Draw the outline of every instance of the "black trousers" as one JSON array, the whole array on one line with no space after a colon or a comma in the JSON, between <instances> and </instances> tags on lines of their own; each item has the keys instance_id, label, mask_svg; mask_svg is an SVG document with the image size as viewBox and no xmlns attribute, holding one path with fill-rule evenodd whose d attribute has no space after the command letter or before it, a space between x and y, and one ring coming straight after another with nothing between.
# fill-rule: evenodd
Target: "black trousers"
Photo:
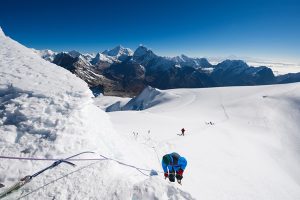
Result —
<instances>
[{"instance_id":1,"label":"black trousers","mask_svg":"<svg viewBox=\"0 0 300 200\"><path fill-rule=\"evenodd\" d=\"M177 180L181 180L182 178L182 176L176 173L176 176L175 174L175 170L171 170L173 171L169 171L169 177L168 177L170 181L171 182L175 182L175 176Z\"/></svg>"},{"instance_id":2,"label":"black trousers","mask_svg":"<svg viewBox=\"0 0 300 200\"><path fill-rule=\"evenodd\" d=\"M175 182L175 171L173 170L171 171L169 171L169 178L170 182Z\"/></svg>"}]
</instances>

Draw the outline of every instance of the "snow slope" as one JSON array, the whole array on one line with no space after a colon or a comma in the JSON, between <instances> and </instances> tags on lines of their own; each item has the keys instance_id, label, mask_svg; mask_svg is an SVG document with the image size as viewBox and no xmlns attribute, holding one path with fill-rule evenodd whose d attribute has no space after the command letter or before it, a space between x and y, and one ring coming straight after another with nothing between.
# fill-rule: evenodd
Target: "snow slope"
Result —
<instances>
[{"instance_id":1,"label":"snow slope","mask_svg":"<svg viewBox=\"0 0 300 200\"><path fill-rule=\"evenodd\" d=\"M196 199L215 200L245 200L249 199L274 200L295 200L300 199L300 110L300 83L293 84L245 87L228 87L220 88L160 90L160 94L154 98L152 92L145 93L135 99L138 106L141 102L146 102L150 106L152 101L157 103L159 96L166 96L173 97L142 111L128 111L110 112L109 114L114 126L119 133L129 136L133 130L139 134L135 141L152 149L160 159L166 153L175 151L188 159L188 165L184 174L183 184L181 188L188 192ZM187 130L184 137L177 135L183 127ZM134 105L135 101L129 104Z\"/></svg>"},{"instance_id":2,"label":"snow slope","mask_svg":"<svg viewBox=\"0 0 300 200\"><path fill-rule=\"evenodd\" d=\"M152 150L145 147L116 133L113 128L108 115L100 109L94 105L93 96L86 83L81 80L66 70L42 59L37 54L9 38L0 30L0 146L0 156L13 156L47 158L64 158L83 151L94 151L98 154L80 156L81 158L90 157L97 158L99 153L132 165L148 169L153 169L153 163L157 159ZM76 162L77 167L73 169L68 165L63 164L53 169L47 171L35 178L17 192L7 197L6 199L137 199L141 197L148 199L193 199L191 195L167 183L160 177L150 177L142 175L139 171L119 164L113 161L106 160L96 162L88 161ZM26 175L30 175L48 166L53 162L45 161L25 161L0 159L0 182L10 186ZM6 189L0 188L0 193ZM149 158L153 162L148 162Z\"/></svg>"},{"instance_id":3,"label":"snow slope","mask_svg":"<svg viewBox=\"0 0 300 200\"><path fill-rule=\"evenodd\" d=\"M125 105L131 99L126 97L108 96L104 96L103 94L101 94L94 98L94 102L96 106L97 106L101 109L105 111L106 109L112 105L116 105L115 104L119 105L116 110L120 110L120 106L121 107Z\"/></svg>"},{"instance_id":4,"label":"snow slope","mask_svg":"<svg viewBox=\"0 0 300 200\"><path fill-rule=\"evenodd\" d=\"M161 92L161 90L148 86L136 97L135 97L130 100L130 98L125 98L117 97L119 98L108 97L102 96L104 97L96 98L98 99L95 103L97 106L108 112L118 111L125 110L143 110L159 104L165 103L174 98L174 96L170 95L167 93ZM111 104L107 104L108 102L109 100ZM116 103L111 103L114 102Z\"/></svg>"},{"instance_id":5,"label":"snow slope","mask_svg":"<svg viewBox=\"0 0 300 200\"><path fill-rule=\"evenodd\" d=\"M133 109L140 105L141 111L124 111L105 113L95 105L103 108L108 105L107 99L94 101L86 83L62 68L43 60L35 53L4 35L0 30L0 155L13 156L51 158L57 157L62 158L82 151L91 150L141 168L161 171L160 160L164 154L176 151L187 158L188 165L185 171L182 186L164 180L163 175L148 177L136 170L112 161L101 161L94 163L89 161L75 162L78 166L74 168L63 164L42 174L6 199L59 199L176 199L235 200L259 199L264 200L300 200L300 124L300 84L270 85L266 86L193 89L157 90L149 88L136 98L128 102L128 109ZM34 173L51 164L51 162L6 160L0 159L0 182L10 185L26 175ZM184 137L177 135L183 127L187 130ZM95 155L84 155L83 157L98 157ZM123 103L128 100L114 99ZM0 187L0 192L6 189ZM138 133L135 137L133 132Z\"/></svg>"}]
</instances>

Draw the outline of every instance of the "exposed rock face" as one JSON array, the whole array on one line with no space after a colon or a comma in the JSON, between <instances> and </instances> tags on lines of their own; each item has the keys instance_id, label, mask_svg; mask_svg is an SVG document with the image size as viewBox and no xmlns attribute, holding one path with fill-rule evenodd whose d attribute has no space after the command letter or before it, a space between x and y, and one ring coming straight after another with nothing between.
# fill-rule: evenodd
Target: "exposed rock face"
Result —
<instances>
[{"instance_id":1,"label":"exposed rock face","mask_svg":"<svg viewBox=\"0 0 300 200\"><path fill-rule=\"evenodd\" d=\"M53 63L62 67L72 72L76 71L75 70L75 66L73 65L76 61L77 59L73 57L67 53L62 52L62 53L57 54L54 59L53 62Z\"/></svg>"},{"instance_id":2,"label":"exposed rock face","mask_svg":"<svg viewBox=\"0 0 300 200\"><path fill-rule=\"evenodd\" d=\"M289 73L287 74L278 76L277 78L276 76L276 82L280 84L283 83L289 83L296 82L300 82L300 73Z\"/></svg>"},{"instance_id":3,"label":"exposed rock face","mask_svg":"<svg viewBox=\"0 0 300 200\"><path fill-rule=\"evenodd\" d=\"M173 61L164 57L158 56L155 54L149 49L143 46L139 46L134 53L132 59L133 57L133 60L140 64L144 66L147 71L154 71L158 70L161 71L169 69L173 67L175 67L176 63Z\"/></svg>"},{"instance_id":4,"label":"exposed rock face","mask_svg":"<svg viewBox=\"0 0 300 200\"><path fill-rule=\"evenodd\" d=\"M214 69L211 74L212 79L218 84L216 85L222 86L253 85L270 84L274 83L275 79L275 77L271 69L266 67L249 67L244 61L238 60L226 60L216 65Z\"/></svg>"},{"instance_id":5,"label":"exposed rock face","mask_svg":"<svg viewBox=\"0 0 300 200\"><path fill-rule=\"evenodd\" d=\"M177 56L170 59L180 64L182 67L186 66L186 67L203 68L209 68L213 66L208 62L209 61L205 58L191 58L187 56L182 54L181 56Z\"/></svg>"},{"instance_id":6,"label":"exposed rock face","mask_svg":"<svg viewBox=\"0 0 300 200\"><path fill-rule=\"evenodd\" d=\"M56 53L45 51L43 55L48 55L43 58L49 60L50 53L53 58L52 62L69 70L88 83L95 95L102 93L106 95L125 96L130 97L135 96L141 92L147 85L161 89L182 88L193 88L223 86L234 86L257 85L283 83L295 82L300 81L300 73L296 74L288 74L275 77L271 69L265 66L259 67L254 67L248 66L243 60L226 60L216 65L212 65L204 58L191 58L185 55L177 56L172 58L159 56L149 49L144 46L139 46L134 52L119 45L111 50L107 50L101 53L97 53L94 57L89 54L81 54L76 51Z\"/></svg>"},{"instance_id":7,"label":"exposed rock face","mask_svg":"<svg viewBox=\"0 0 300 200\"><path fill-rule=\"evenodd\" d=\"M105 69L103 75L108 78L117 82L121 85L124 90L124 92L128 94L129 96L133 96L139 93L143 90L146 85L145 84L145 68L141 65L133 61L129 60L121 63L117 63L113 64L108 68Z\"/></svg>"},{"instance_id":8,"label":"exposed rock face","mask_svg":"<svg viewBox=\"0 0 300 200\"><path fill-rule=\"evenodd\" d=\"M210 78L208 74L200 69L196 69L192 67L184 67L180 68L178 67L174 67L167 70L159 70L155 71L153 70L148 73L147 71L146 76L146 81L150 86L162 89L179 88L188 88L209 87L216 86L215 81Z\"/></svg>"}]
</instances>

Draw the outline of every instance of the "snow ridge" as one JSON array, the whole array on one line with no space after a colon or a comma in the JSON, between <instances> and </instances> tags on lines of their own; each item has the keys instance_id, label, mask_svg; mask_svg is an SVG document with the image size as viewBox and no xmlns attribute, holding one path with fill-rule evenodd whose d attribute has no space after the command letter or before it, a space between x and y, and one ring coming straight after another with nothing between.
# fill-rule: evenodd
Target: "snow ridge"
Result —
<instances>
[{"instance_id":1,"label":"snow ridge","mask_svg":"<svg viewBox=\"0 0 300 200\"><path fill-rule=\"evenodd\" d=\"M115 147L116 136L107 115L93 105L92 95L86 83L66 70L44 60L31 50L26 48L7 37L0 38L0 102L1 106L0 117L0 146L5 148L0 148L0 155L32 157L40 157L51 158L59 156L70 155L82 151L91 150L98 151L100 150L107 155L116 156L121 155ZM1 171L0 174L0 182L10 185L26 175L31 174L36 170L44 167L45 163L18 161L14 162L12 161L0 162ZM60 199L65 199L64 196L67 192L69 196L76 195L68 192L74 190L73 180L66 180L64 189L60 195L56 196ZM44 199L48 196L54 195L54 191L62 187L58 185L52 185L49 190L35 194ZM32 189L36 188L46 181L47 176L43 176L27 186ZM63 167L52 173L59 176L65 173L67 168ZM90 176L86 172L82 172L79 176ZM87 183L77 180L84 186ZM78 195L85 189L81 188ZM95 197L95 192L90 194ZM35 199L34 195L29 198ZM104 134L108 134L104 138Z\"/></svg>"},{"instance_id":2,"label":"snow ridge","mask_svg":"<svg viewBox=\"0 0 300 200\"><path fill-rule=\"evenodd\" d=\"M156 105L161 105L167 102L173 98L175 96L169 93L166 93L158 89L147 86L139 95L133 98L127 103L123 106L121 101L118 101L114 103L106 108L106 112L110 112L124 110L143 110L148 109Z\"/></svg>"},{"instance_id":3,"label":"snow ridge","mask_svg":"<svg viewBox=\"0 0 300 200\"><path fill-rule=\"evenodd\" d=\"M5 37L5 35L0 25L0 37Z\"/></svg>"}]
</instances>

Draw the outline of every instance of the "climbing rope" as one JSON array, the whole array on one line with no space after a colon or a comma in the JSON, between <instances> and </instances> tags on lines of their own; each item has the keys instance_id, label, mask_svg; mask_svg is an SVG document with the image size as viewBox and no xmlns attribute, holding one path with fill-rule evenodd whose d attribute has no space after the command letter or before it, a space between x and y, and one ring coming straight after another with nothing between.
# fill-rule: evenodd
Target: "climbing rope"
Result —
<instances>
[{"instance_id":1,"label":"climbing rope","mask_svg":"<svg viewBox=\"0 0 300 200\"><path fill-rule=\"evenodd\" d=\"M18 157L4 156L0 156L0 159L18 160L22 160L39 161L54 161L61 160L61 158L40 158L24 157ZM100 160L97 158L84 158L80 159L72 158L67 160L72 161L91 161Z\"/></svg>"},{"instance_id":2,"label":"climbing rope","mask_svg":"<svg viewBox=\"0 0 300 200\"><path fill-rule=\"evenodd\" d=\"M123 162L116 160L112 158L107 157L100 154L101 157L107 159L107 160L111 160L117 162L118 164L133 168L137 170L141 173L146 176L151 176L149 175L148 175L141 171L153 172L153 169L149 170L151 169L145 169L137 167L133 165L127 164ZM163 173L163 172L155 170L155 171L159 173Z\"/></svg>"},{"instance_id":3,"label":"climbing rope","mask_svg":"<svg viewBox=\"0 0 300 200\"><path fill-rule=\"evenodd\" d=\"M85 151L87 152L82 152L74 155L67 158L58 160L56 161L51 165L37 172L32 175L28 175L19 180L19 181L4 191L5 192L0 193L0 199L5 197L10 194L16 191L22 187L26 184L30 182L34 177L36 177L44 172L57 166L61 164L61 163L65 163L73 166L74 167L76 165L66 160L73 158L82 154L89 153L93 153L95 152Z\"/></svg>"},{"instance_id":4,"label":"climbing rope","mask_svg":"<svg viewBox=\"0 0 300 200\"><path fill-rule=\"evenodd\" d=\"M73 159L73 157L77 156L84 153L93 153L95 152L83 152L83 153L77 154L68 158L64 159L54 158L34 158L30 157L24 158L26 157L20 157L4 156L0 156L0 159L5 159L18 160L22 160L39 161L59 161L64 160L65 163L65 160L72 161L92 161L103 160L105 159L93 158L87 158ZM134 168L143 171L149 171L147 172L153 171L149 169L145 169L137 167L136 166L127 164L112 158L110 158L100 154L101 157L107 159L107 160L111 160L116 162L119 164ZM155 155L159 156L157 154ZM159 160L158 156L157 158Z\"/></svg>"},{"instance_id":5,"label":"climbing rope","mask_svg":"<svg viewBox=\"0 0 300 200\"><path fill-rule=\"evenodd\" d=\"M34 193L42 189L47 186L56 182L73 174L89 167L96 164L102 160L97 159L99 160L98 161L82 167L76 170L62 176L45 184L44 185L37 188L31 191L26 194L25 194L18 198L18 200L24 198L29 195ZM106 159L101 159L104 160Z\"/></svg>"},{"instance_id":6,"label":"climbing rope","mask_svg":"<svg viewBox=\"0 0 300 200\"><path fill-rule=\"evenodd\" d=\"M108 160L114 161L115 162L121 165L135 169L142 174L148 177L154 175L158 175L158 173L162 173L164 172L154 170L152 169L146 169L142 168L122 162L117 160L100 154L100 158L77 159L74 159L74 157L87 153L95 153L90 151L85 151L87 152L82 152L69 157L64 159L60 159L32 158L17 157L7 156L0 156L1 159L25 160L38 161L51 161L56 160L53 164L31 175L26 176L19 181L15 184L4 191L4 192L0 193L0 199L5 197L10 194L18 190L26 184L30 182L34 177L36 177L44 172L57 166L62 163L64 163L68 164L72 166L77 166L73 163L69 161L90 161L95 160L98 162L95 162L80 168L79 169L72 172L52 181L26 194L18 198L23 198L47 186L48 185L53 183L72 174L82 170L97 163L101 161ZM143 172L150 172L150 175L149 175Z\"/></svg>"},{"instance_id":7,"label":"climbing rope","mask_svg":"<svg viewBox=\"0 0 300 200\"><path fill-rule=\"evenodd\" d=\"M156 155L159 165L161 164L161 161L160 160L155 146L152 147Z\"/></svg>"}]
</instances>

